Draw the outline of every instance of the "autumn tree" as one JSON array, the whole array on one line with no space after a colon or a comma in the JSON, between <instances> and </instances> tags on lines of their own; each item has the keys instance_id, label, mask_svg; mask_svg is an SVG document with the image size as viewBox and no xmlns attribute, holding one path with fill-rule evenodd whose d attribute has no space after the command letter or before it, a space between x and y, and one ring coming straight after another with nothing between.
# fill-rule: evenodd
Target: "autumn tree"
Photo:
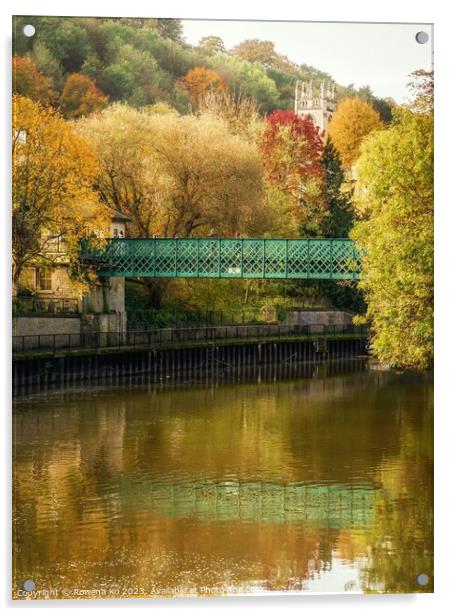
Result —
<instances>
[{"instance_id":1,"label":"autumn tree","mask_svg":"<svg viewBox=\"0 0 452 616\"><path fill-rule=\"evenodd\" d=\"M207 36L200 39L198 46L209 54L226 53L226 49L223 41L220 37L216 36Z\"/></svg>"},{"instance_id":2,"label":"autumn tree","mask_svg":"<svg viewBox=\"0 0 452 616\"><path fill-rule=\"evenodd\" d=\"M45 108L25 97L13 96L12 154L14 163L12 183L13 213L13 237L12 241L13 265L13 280L16 284L24 267L31 264L48 264L52 261L49 249L56 237L62 237L70 260L76 263L80 239L92 237L106 228L106 209L99 204L98 195L92 189L93 183L99 171L94 151L55 110Z\"/></svg>"},{"instance_id":3,"label":"autumn tree","mask_svg":"<svg viewBox=\"0 0 452 616\"><path fill-rule=\"evenodd\" d=\"M47 104L51 103L54 97L51 80L40 72L36 67L33 61L28 57L14 56L12 70L13 80L12 89L15 94L27 97L32 100Z\"/></svg>"},{"instance_id":4,"label":"autumn tree","mask_svg":"<svg viewBox=\"0 0 452 616\"><path fill-rule=\"evenodd\" d=\"M362 154L357 164L357 179L355 193L355 204L363 219L355 225L351 235L363 252L363 266L360 284L368 304L367 317L371 327L373 350L379 360L401 368L425 369L431 367L433 360L433 116L430 111L417 112L410 109L396 111L394 123L389 129L373 133L363 145Z\"/></svg>"},{"instance_id":5,"label":"autumn tree","mask_svg":"<svg viewBox=\"0 0 452 616\"><path fill-rule=\"evenodd\" d=\"M255 212L260 212L263 196L261 165L257 148L238 136L232 135L223 122L211 117L179 116L173 113L157 114L116 104L98 114L87 117L78 123L79 130L95 148L102 166L96 183L105 202L132 218L131 226L133 234L143 237L155 235L170 237L202 236L213 234L217 236L258 233ZM154 294L153 303L158 304L158 297Z\"/></svg>"},{"instance_id":6,"label":"autumn tree","mask_svg":"<svg viewBox=\"0 0 452 616\"><path fill-rule=\"evenodd\" d=\"M239 231L245 233L252 216L252 209L262 200L262 182L259 156L255 147L241 138L230 133L224 123L211 117L180 116L174 113L160 114L145 110L135 110L119 104L108 108L100 114L86 118L77 127L96 149L102 167L98 182L100 192L107 203L133 218L136 235L147 236L157 234L166 236L207 234L212 230L216 233L234 234Z\"/></svg>"},{"instance_id":7,"label":"autumn tree","mask_svg":"<svg viewBox=\"0 0 452 616\"><path fill-rule=\"evenodd\" d=\"M380 129L384 126L379 115L371 105L358 97L353 97L342 100L339 104L337 109L334 113L328 127L328 133L340 155L343 164L347 167L351 167L358 157L360 145L365 137L374 130Z\"/></svg>"},{"instance_id":8,"label":"autumn tree","mask_svg":"<svg viewBox=\"0 0 452 616\"><path fill-rule=\"evenodd\" d=\"M272 67L281 70L286 70L292 74L297 72L297 67L285 56L279 54L276 50L273 42L266 40L264 41L256 39L248 39L235 46L232 50L233 54L245 60L252 62L258 62L267 67Z\"/></svg>"},{"instance_id":9,"label":"autumn tree","mask_svg":"<svg viewBox=\"0 0 452 616\"><path fill-rule=\"evenodd\" d=\"M92 80L84 75L73 73L67 79L63 90L60 103L63 114L68 118L74 119L103 109L108 104L108 99Z\"/></svg>"},{"instance_id":10,"label":"autumn tree","mask_svg":"<svg viewBox=\"0 0 452 616\"><path fill-rule=\"evenodd\" d=\"M410 80L408 83L408 87L410 91L414 96L414 100L412 103L412 110L419 112L425 112L429 113L433 112L434 100L434 84L433 71L427 71L423 69L420 69L413 72L409 75Z\"/></svg>"},{"instance_id":11,"label":"autumn tree","mask_svg":"<svg viewBox=\"0 0 452 616\"><path fill-rule=\"evenodd\" d=\"M273 197L287 213L296 220L300 233L316 235L320 233L322 222L327 215L326 203L324 196L324 170L321 160L323 144L316 127L310 117L300 117L291 111L276 111L267 118L261 141L261 149L266 180L273 193Z\"/></svg>"},{"instance_id":12,"label":"autumn tree","mask_svg":"<svg viewBox=\"0 0 452 616\"><path fill-rule=\"evenodd\" d=\"M231 133L243 137L248 140L253 141L257 139L262 127L262 121L259 114L259 108L255 100L241 94L235 95L229 91L213 92L209 90L200 100L198 109L200 114L209 115L222 120L226 123Z\"/></svg>"},{"instance_id":13,"label":"autumn tree","mask_svg":"<svg viewBox=\"0 0 452 616\"><path fill-rule=\"evenodd\" d=\"M227 84L224 78L219 72L203 67L196 67L191 69L182 80L182 83L187 90L192 101L196 104L198 104L201 98L208 92L225 92L228 88Z\"/></svg>"}]
</instances>

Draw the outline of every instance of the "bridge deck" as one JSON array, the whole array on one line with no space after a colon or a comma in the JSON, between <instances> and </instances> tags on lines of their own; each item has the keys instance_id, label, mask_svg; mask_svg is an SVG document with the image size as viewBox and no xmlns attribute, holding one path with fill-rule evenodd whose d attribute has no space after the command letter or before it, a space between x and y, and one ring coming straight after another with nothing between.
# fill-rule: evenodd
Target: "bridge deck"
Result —
<instances>
[{"instance_id":1,"label":"bridge deck","mask_svg":"<svg viewBox=\"0 0 452 616\"><path fill-rule=\"evenodd\" d=\"M93 261L97 264L98 271L102 276L205 278L311 279L350 280L359 278L360 261L359 252L350 239L234 239L212 238L116 238L108 240L107 245L101 250L82 249L82 258Z\"/></svg>"}]
</instances>

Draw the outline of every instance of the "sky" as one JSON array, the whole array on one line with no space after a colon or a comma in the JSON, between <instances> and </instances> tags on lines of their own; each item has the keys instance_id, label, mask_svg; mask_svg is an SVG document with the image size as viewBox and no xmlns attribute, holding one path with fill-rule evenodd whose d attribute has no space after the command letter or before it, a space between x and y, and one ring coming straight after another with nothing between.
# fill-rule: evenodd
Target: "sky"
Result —
<instances>
[{"instance_id":1,"label":"sky","mask_svg":"<svg viewBox=\"0 0 452 616\"><path fill-rule=\"evenodd\" d=\"M202 37L210 35L221 36L228 50L243 40L255 38L274 42L276 50L298 64L307 64L330 74L336 83L343 85L353 84L357 87L369 85L376 96L394 98L398 103L407 102L409 95L406 86L409 73L417 69L431 70L433 27L429 24L394 24L294 22L234 21L183 20L184 35L187 42L196 46ZM430 35L426 44L417 44L415 36L420 30Z\"/></svg>"}]
</instances>

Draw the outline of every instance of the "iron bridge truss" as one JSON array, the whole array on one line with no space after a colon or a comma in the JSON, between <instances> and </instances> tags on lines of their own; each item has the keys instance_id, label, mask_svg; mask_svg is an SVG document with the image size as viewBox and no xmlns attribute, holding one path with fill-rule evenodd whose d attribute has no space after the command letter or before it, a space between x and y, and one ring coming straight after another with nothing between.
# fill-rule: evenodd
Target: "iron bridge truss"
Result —
<instances>
[{"instance_id":1,"label":"iron bridge truss","mask_svg":"<svg viewBox=\"0 0 452 616\"><path fill-rule=\"evenodd\" d=\"M350 239L235 239L213 238L116 238L108 240L102 249L93 249L84 244L81 257L95 265L99 275L129 277L154 277L256 279L312 279L353 280L358 279L361 264L359 252Z\"/></svg>"}]
</instances>

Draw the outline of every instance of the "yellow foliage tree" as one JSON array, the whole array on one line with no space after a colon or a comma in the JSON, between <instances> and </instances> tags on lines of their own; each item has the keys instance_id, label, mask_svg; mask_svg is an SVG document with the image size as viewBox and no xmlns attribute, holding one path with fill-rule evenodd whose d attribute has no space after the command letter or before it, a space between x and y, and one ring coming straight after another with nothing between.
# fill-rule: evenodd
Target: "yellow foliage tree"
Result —
<instances>
[{"instance_id":1,"label":"yellow foliage tree","mask_svg":"<svg viewBox=\"0 0 452 616\"><path fill-rule=\"evenodd\" d=\"M257 147L237 135L232 135L224 121L208 116L181 116L171 113L162 114L133 109L125 105L115 104L102 112L79 121L77 125L79 130L91 143L96 151L102 167L97 183L105 202L132 218L132 230L136 235L144 237L156 234L166 236L206 235L210 233L233 235L240 233L246 234L254 230L255 213L260 211L263 196L262 171Z\"/></svg>"},{"instance_id":2,"label":"yellow foliage tree","mask_svg":"<svg viewBox=\"0 0 452 616\"><path fill-rule=\"evenodd\" d=\"M98 114L87 117L77 122L78 129L96 149L101 165L97 184L104 199L109 205L131 217L129 228L132 234L141 237L156 235L165 237L260 235L267 231L269 219L263 198L263 181L261 163L256 145L238 135L232 135L225 120L207 114L180 116L174 113L155 113L154 108L138 110L116 103ZM145 279L148 290L148 300L155 308L159 306L168 285L164 280ZM181 289L182 284L170 284L173 290Z\"/></svg>"},{"instance_id":3,"label":"yellow foliage tree","mask_svg":"<svg viewBox=\"0 0 452 616\"><path fill-rule=\"evenodd\" d=\"M351 167L359 156L360 146L364 138L374 130L383 128L383 124L378 113L370 104L358 97L351 97L340 102L337 109L334 114L328 127L328 134L330 135L335 147L339 152L343 164L347 167Z\"/></svg>"},{"instance_id":4,"label":"yellow foliage tree","mask_svg":"<svg viewBox=\"0 0 452 616\"><path fill-rule=\"evenodd\" d=\"M75 264L80 240L98 235L107 228L107 208L100 204L97 193L92 188L94 180L98 173L98 166L94 151L81 136L52 109L43 107L38 103L21 96L13 96L12 152L13 160L13 236L12 241L13 263L13 282L17 282L25 265L52 264L52 245L56 238L62 238L69 261Z\"/></svg>"}]
</instances>

